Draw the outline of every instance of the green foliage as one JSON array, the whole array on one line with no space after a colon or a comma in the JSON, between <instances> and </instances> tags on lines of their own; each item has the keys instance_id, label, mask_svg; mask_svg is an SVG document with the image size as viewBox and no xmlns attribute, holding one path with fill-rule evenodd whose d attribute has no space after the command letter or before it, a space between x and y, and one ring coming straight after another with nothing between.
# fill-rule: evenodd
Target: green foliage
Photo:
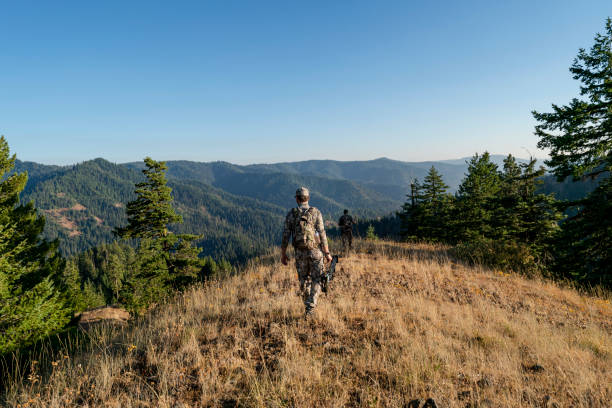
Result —
<instances>
[{"instance_id":1,"label":"green foliage","mask_svg":"<svg viewBox=\"0 0 612 408\"><path fill-rule=\"evenodd\" d=\"M540 264L538 259L534 254L532 250L527 244L507 239L503 240L498 240L482 237L476 237L469 241L461 242L452 249L452 253L458 258L468 262L473 265L483 265L504 270L510 270L528 275L532 275L544 268L544 265Z\"/></svg>"},{"instance_id":2,"label":"green foliage","mask_svg":"<svg viewBox=\"0 0 612 408\"><path fill-rule=\"evenodd\" d=\"M403 238L456 244L455 253L458 257L473 263L480 263L494 267L508 268L525 273L541 272L550 258L550 243L558 229L557 225L560 215L555 206L556 202L552 196L537 193L544 169L535 170L536 161L532 159L527 163L518 163L510 154L504 161L504 168L501 173L486 151L482 156L475 154L468 164L468 171L455 198L446 192L447 186L433 166L422 183L414 182L411 193L398 216L401 222L401 233Z\"/></svg>"},{"instance_id":3,"label":"green foliage","mask_svg":"<svg viewBox=\"0 0 612 408\"><path fill-rule=\"evenodd\" d=\"M138 240L138 249L137 254L138 266L125 282L130 298L128 302L137 308L141 308L161 297L171 288L180 288L196 279L201 268L201 262L198 257L200 250L193 246L193 241L199 237L192 234L176 234L168 230L169 224L182 223L182 217L176 213L172 205L171 188L166 185L165 172L167 168L164 162L158 162L146 157L145 162L146 168L142 171L146 180L136 184L136 199L127 204L128 226L117 229L117 234L123 238L134 238ZM119 275L123 276L123 272L119 271Z\"/></svg>"},{"instance_id":4,"label":"green foliage","mask_svg":"<svg viewBox=\"0 0 612 408\"><path fill-rule=\"evenodd\" d=\"M125 285L134 274L138 266L136 252L133 248L125 243L114 242L109 244L103 244L82 253L68 260L64 273L64 280L70 289L71 295L75 302L75 310L81 311L86 309L109 304L123 304L129 306L133 295Z\"/></svg>"},{"instance_id":5,"label":"green foliage","mask_svg":"<svg viewBox=\"0 0 612 408\"><path fill-rule=\"evenodd\" d=\"M558 230L558 223L561 218L561 214L557 209L557 203L552 195L541 194L537 193L544 172L543 168L535 169L536 160L532 159L529 163L517 164L515 159L510 154L504 162L504 170L502 174L502 184L498 199L494 222L496 234L492 237L501 240L518 242L527 246L537 260L538 265L544 264L542 260L549 257L550 245L553 238Z\"/></svg>"},{"instance_id":6,"label":"green foliage","mask_svg":"<svg viewBox=\"0 0 612 408\"><path fill-rule=\"evenodd\" d=\"M175 281L172 288L168 282L168 275L152 272L156 270L166 271L167 267L164 256L159 256L163 249L157 240L143 239L136 250L125 241L117 241L90 249L68 260L65 267L63 277L76 311L82 311L87 309L110 304L119 304L132 311L139 312L152 303L158 302L169 294L171 289L179 289L183 286L199 281L222 278L233 272L232 264L224 260L217 262L211 257L200 258L191 278ZM184 278L188 275L179 275Z\"/></svg>"},{"instance_id":7,"label":"green foliage","mask_svg":"<svg viewBox=\"0 0 612 408\"><path fill-rule=\"evenodd\" d=\"M451 211L454 205L454 200L452 196L447 193L448 186L444 182L439 172L432 166L424 180L423 184L419 184L417 179L412 185L409 199L404 205L399 216L401 220L401 231L404 239L436 241L444 241L448 240L449 232L448 226L451 221Z\"/></svg>"},{"instance_id":8,"label":"green foliage","mask_svg":"<svg viewBox=\"0 0 612 408\"><path fill-rule=\"evenodd\" d=\"M604 34L596 34L594 44L588 52L581 48L570 69L574 79L581 81L580 94L587 99L573 98L569 104L564 106L552 105L553 113L539 113L533 110L533 115L538 122L535 128L535 133L540 139L537 147L551 150L551 158L547 163L561 180L570 174L576 178L587 174L609 170L612 164L612 96L612 19L607 18Z\"/></svg>"},{"instance_id":9,"label":"green foliage","mask_svg":"<svg viewBox=\"0 0 612 408\"><path fill-rule=\"evenodd\" d=\"M125 204L134 198L134 184L143 179L136 171L112 164L100 158L73 166L57 168L46 172L38 170L40 177L28 183L23 195L24 199L34 201L39 211L46 215L45 237L60 240L60 249L65 256L71 256L103 243L109 243L116 239L113 233L113 227L126 223Z\"/></svg>"},{"instance_id":10,"label":"green foliage","mask_svg":"<svg viewBox=\"0 0 612 408\"><path fill-rule=\"evenodd\" d=\"M68 321L70 312L67 296L59 284L64 261L57 252L57 243L46 241L40 238L45 223L43 218L37 215L35 209L31 203L19 205L19 195L26 185L27 173L10 173L14 165L15 156L10 156L8 144L3 136L0 139L0 355L32 343L63 328Z\"/></svg>"},{"instance_id":11,"label":"green foliage","mask_svg":"<svg viewBox=\"0 0 612 408\"><path fill-rule=\"evenodd\" d=\"M218 259L225 258L233 262L241 262L264 253L271 245L278 244L283 217L288 206L293 206L292 197L297 185L311 185L316 191L312 201L329 219L336 219L343 208L348 208L361 218L372 218L396 209L411 177L425 177L432 164L416 163L405 163L382 159L366 162L341 162L321 161L249 166L238 166L227 163L199 163L183 161L168 162L168 177L175 204L185 223L171 225L170 230L176 233L197 234L206 230L206 236L196 241L203 254ZM30 177L22 198L34 201L39 212L44 213L47 219L44 235L47 239L59 238L61 252L66 256L73 256L88 249L114 240L113 228L127 223L125 204L135 199L134 184L144 181L143 175L134 168L143 169L145 164L116 165L102 159L96 159L72 166L47 166L29 162L16 162L21 172L27 170ZM540 187L541 192L557 192L558 197L580 198L596 187L587 181L570 185L566 182L559 183L545 176L545 184ZM452 189L457 185L467 166L463 164L435 163ZM398 236L399 224L393 224L388 216L372 221L378 235ZM356 226L357 235L364 236L368 223Z\"/></svg>"},{"instance_id":12,"label":"green foliage","mask_svg":"<svg viewBox=\"0 0 612 408\"><path fill-rule=\"evenodd\" d=\"M373 225L371 224L367 227L365 239L368 240L378 240L378 236L375 234L375 230Z\"/></svg>"},{"instance_id":13,"label":"green foliage","mask_svg":"<svg viewBox=\"0 0 612 408\"><path fill-rule=\"evenodd\" d=\"M488 153L480 157L475 156L470 163L469 172L460 188L457 201L455 232L458 238L458 244L455 250L458 256L471 262L477 261L489 266L509 269L528 274L542 273L550 260L550 243L558 228L557 224L561 216L555 206L554 196L536 193L545 169L535 170L536 159L532 159L527 163L518 163L511 154L504 161L503 171L498 171L497 166L488 160Z\"/></svg>"},{"instance_id":14,"label":"green foliage","mask_svg":"<svg viewBox=\"0 0 612 408\"><path fill-rule=\"evenodd\" d=\"M367 233L367 230L371 225L374 229L374 233L380 238L384 237L385 239L396 240L400 240L400 221L397 214L390 214L385 216L372 219L362 222L354 217L355 223L353 226L353 231L354 237L365 237ZM326 229L328 239L340 238L341 234L340 227L332 226Z\"/></svg>"},{"instance_id":15,"label":"green foliage","mask_svg":"<svg viewBox=\"0 0 612 408\"><path fill-rule=\"evenodd\" d=\"M199 275L200 280L203 281L209 279L222 279L229 276L234 270L231 264L227 261L223 260L216 262L210 257L204 257L202 264L202 268Z\"/></svg>"},{"instance_id":16,"label":"green foliage","mask_svg":"<svg viewBox=\"0 0 612 408\"><path fill-rule=\"evenodd\" d=\"M148 157L143 160L147 168L142 170L146 180L136 184L135 194L138 198L128 203L126 211L128 219L128 226L117 229L117 234L123 238L146 238L159 239L168 235L168 225L183 222L182 217L176 213L171 204L173 200L171 194L172 189L166 185L165 171L168 169L164 162L157 162Z\"/></svg>"},{"instance_id":17,"label":"green foliage","mask_svg":"<svg viewBox=\"0 0 612 408\"><path fill-rule=\"evenodd\" d=\"M291 169L282 166L278 168L273 165L263 167L258 165L248 166L239 166L224 162L202 163L183 161L172 161L168 163L168 178L190 183L194 181L203 182L235 195L248 197L280 207L286 214L286 208L294 206L294 194L297 186L308 186L312 193L311 202L325 214L337 214L345 208L351 208L353 213L360 216L374 216L384 212L392 211L397 205L397 201L386 195L381 194L370 185L358 184L354 181L335 177L321 177L310 171L296 172ZM140 165L129 164L134 167L140 167Z\"/></svg>"},{"instance_id":18,"label":"green foliage","mask_svg":"<svg viewBox=\"0 0 612 408\"><path fill-rule=\"evenodd\" d=\"M504 167L501 173L491 167L490 172L495 172L500 181L496 184L497 194L488 196L483 202L487 211L479 212L486 215L490 227L476 232L460 232L461 237L470 237L459 242L453 250L456 256L471 263L476 263L498 268L512 270L526 274L536 274L544 272L550 263L550 246L553 238L558 230L558 222L561 217L560 213L556 210L554 196L537 193L544 169L535 170L536 161L532 159L529 163L517 163L513 156L509 155L504 161ZM461 222L460 226L469 225Z\"/></svg>"},{"instance_id":19,"label":"green foliage","mask_svg":"<svg viewBox=\"0 0 612 408\"><path fill-rule=\"evenodd\" d=\"M561 231L556 242L555 255L555 270L558 275L567 278L574 279L580 282L592 285L601 285L609 288L612 287L612 178L608 178L602 182L598 188L586 198L576 203L580 209L578 213L561 224Z\"/></svg>"},{"instance_id":20,"label":"green foliage","mask_svg":"<svg viewBox=\"0 0 612 408\"><path fill-rule=\"evenodd\" d=\"M32 168L40 174L37 182L28 184L23 196L36 202L38 209L46 214L48 221L45 227L45 236L49 238L59 238L61 251L67 256L73 256L90 248L115 241L116 237L113 233L113 227L127 224L126 203L135 199L134 185L143 181L144 177L135 170L99 159L82 164L45 171L22 163L22 168ZM193 180L184 181L173 179L168 184L172 189L175 205L180 211L185 223L170 225L169 230L179 234L198 234L202 231L207 231L206 237L196 240L197 245L203 249L203 253L217 259L225 258L233 262L242 262L263 252L279 240L282 216L286 209L245 197L238 197L206 184Z\"/></svg>"},{"instance_id":21,"label":"green foliage","mask_svg":"<svg viewBox=\"0 0 612 408\"><path fill-rule=\"evenodd\" d=\"M611 229L611 205L612 189L609 176L612 165L612 19L607 18L604 34L596 34L591 50L580 49L570 69L574 79L581 81L580 94L584 99L573 98L566 106L552 105L553 113L532 112L538 123L534 131L540 139L538 147L551 149L551 158L548 163L559 180L571 175L575 180L585 176L607 175L587 198L568 204L574 206L578 212L564 223L556 247L556 271L562 276L576 278L586 283L610 285L612 280Z\"/></svg>"},{"instance_id":22,"label":"green foliage","mask_svg":"<svg viewBox=\"0 0 612 408\"><path fill-rule=\"evenodd\" d=\"M481 236L488 237L493 237L496 233L494 229L493 221L496 198L502 186L501 176L495 163L491 162L489 152L480 155L475 154L468 164L468 173L458 188L453 229L453 236L459 241L469 241Z\"/></svg>"}]
</instances>

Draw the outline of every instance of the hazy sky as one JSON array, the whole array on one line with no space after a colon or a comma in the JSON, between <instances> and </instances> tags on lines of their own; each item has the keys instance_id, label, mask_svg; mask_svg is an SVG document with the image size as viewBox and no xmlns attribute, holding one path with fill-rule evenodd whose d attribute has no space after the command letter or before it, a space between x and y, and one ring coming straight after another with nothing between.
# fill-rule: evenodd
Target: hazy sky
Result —
<instances>
[{"instance_id":1,"label":"hazy sky","mask_svg":"<svg viewBox=\"0 0 612 408\"><path fill-rule=\"evenodd\" d=\"M20 159L65 165L101 156L115 162L140 160L148 154L156 159L224 160L236 163L270 162L312 159L364 160L384 156L399 160L414 161L456 158L487 150L493 153L545 156L536 147L531 109L548 110L552 102L564 104L577 94L578 86L567 70L580 47L590 48L595 33L603 31L606 16L612 16L612 1L307 1L225 1L164 2L106 1L0 1L0 130Z\"/></svg>"}]
</instances>

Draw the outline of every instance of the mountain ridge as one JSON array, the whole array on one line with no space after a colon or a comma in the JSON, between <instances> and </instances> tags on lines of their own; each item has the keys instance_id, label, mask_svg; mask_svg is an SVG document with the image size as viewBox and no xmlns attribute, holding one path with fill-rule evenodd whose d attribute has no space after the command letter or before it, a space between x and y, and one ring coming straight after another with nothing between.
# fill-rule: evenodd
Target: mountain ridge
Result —
<instances>
[{"instance_id":1,"label":"mountain ridge","mask_svg":"<svg viewBox=\"0 0 612 408\"><path fill-rule=\"evenodd\" d=\"M282 221L287 209L295 205L294 196L295 189L303 184L312 190L311 203L321 209L328 223L333 223L346 207L360 219L376 218L390 214L400 209L415 177L422 180L432 165L438 168L452 192L467 171L467 166L434 162L407 163L384 158L369 161L348 161L319 160L243 166L221 161L204 163L183 160L167 162L169 185L174 189L177 207L185 219L185 224L175 227L177 231L206 235L200 243L205 249L205 254L244 259L261 251L266 246L278 243ZM37 163L17 161L14 172L28 171L29 181L22 195L22 201L34 200L35 204L48 219L45 236L49 238L62 238L62 252L69 255L114 239L112 229L125 223L125 206L133 197L134 184L142 180L141 170L144 166L142 162L118 164L99 158L69 166L42 165ZM555 192L559 198L574 199L583 197L596 186L597 181L574 183L567 180L559 184L550 175L544 177L543 192ZM221 245L229 246L228 255L222 254Z\"/></svg>"}]
</instances>

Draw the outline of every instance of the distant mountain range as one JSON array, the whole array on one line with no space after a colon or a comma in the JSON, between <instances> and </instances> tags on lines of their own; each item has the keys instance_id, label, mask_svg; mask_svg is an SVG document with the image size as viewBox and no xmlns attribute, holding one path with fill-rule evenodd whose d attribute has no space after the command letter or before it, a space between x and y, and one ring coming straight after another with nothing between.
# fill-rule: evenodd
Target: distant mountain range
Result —
<instances>
[{"instance_id":1,"label":"distant mountain range","mask_svg":"<svg viewBox=\"0 0 612 408\"><path fill-rule=\"evenodd\" d=\"M184 217L185 223L176 227L177 231L204 235L200 242L205 254L235 260L246 259L279 242L282 220L287 209L295 205L294 194L296 188L303 185L311 189L311 202L325 213L328 222L333 222L346 207L361 219L382 216L398 210L404 202L412 179L422 180L431 166L435 166L442 174L451 191L455 191L466 172L469 158L449 161L409 163L383 158L369 161L349 161L316 160L272 164L236 165L225 162L211 162L169 161L167 176L174 195L176 208ZM47 217L46 237L60 238L62 250L67 256L115 238L111 230L126 223L125 206L133 197L134 184L142 179L143 162L113 164L101 158L70 166L55 166L17 161L16 171L28 171L29 181L22 197L23 201L33 200L38 209ZM595 183L557 183L552 177L546 176L543 191L556 193L562 198L574 198L585 195L594 188ZM493 155L492 160L501 164L504 156Z\"/></svg>"}]
</instances>

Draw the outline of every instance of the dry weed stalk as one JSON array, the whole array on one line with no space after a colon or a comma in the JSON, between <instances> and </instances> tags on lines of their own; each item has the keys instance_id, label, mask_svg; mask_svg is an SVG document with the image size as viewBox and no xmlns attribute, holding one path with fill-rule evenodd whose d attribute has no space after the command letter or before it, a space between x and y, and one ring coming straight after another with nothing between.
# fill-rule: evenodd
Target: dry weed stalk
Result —
<instances>
[{"instance_id":1,"label":"dry weed stalk","mask_svg":"<svg viewBox=\"0 0 612 408\"><path fill-rule=\"evenodd\" d=\"M58 361L42 379L15 378L6 396L6 404L24 407L100 406L119 407L161 406L335 407L403 407L412 399L433 397L441 407L460 407L485 405L511 407L550 406L605 407L612 399L612 310L608 299L588 297L546 281L527 280L517 275L465 267L450 260L444 247L439 246L358 242L359 252L342 259L329 296L323 296L313 320L304 321L294 269L270 260L252 265L242 274L192 289L127 328L101 327L92 333L88 350Z\"/></svg>"}]
</instances>

